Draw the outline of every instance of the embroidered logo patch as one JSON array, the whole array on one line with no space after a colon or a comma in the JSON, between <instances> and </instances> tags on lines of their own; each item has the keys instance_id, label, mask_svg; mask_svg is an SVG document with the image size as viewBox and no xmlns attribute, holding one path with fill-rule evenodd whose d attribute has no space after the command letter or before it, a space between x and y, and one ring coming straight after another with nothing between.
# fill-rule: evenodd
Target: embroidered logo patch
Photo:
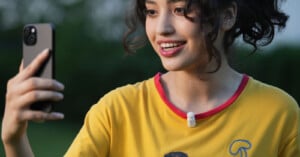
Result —
<instances>
[{"instance_id":1,"label":"embroidered logo patch","mask_svg":"<svg viewBox=\"0 0 300 157\"><path fill-rule=\"evenodd\" d=\"M229 148L229 152L232 156L237 157L248 157L248 152L251 148L252 146L250 142L250 141L242 139L238 139L238 140L233 141L230 146Z\"/></svg>"}]
</instances>

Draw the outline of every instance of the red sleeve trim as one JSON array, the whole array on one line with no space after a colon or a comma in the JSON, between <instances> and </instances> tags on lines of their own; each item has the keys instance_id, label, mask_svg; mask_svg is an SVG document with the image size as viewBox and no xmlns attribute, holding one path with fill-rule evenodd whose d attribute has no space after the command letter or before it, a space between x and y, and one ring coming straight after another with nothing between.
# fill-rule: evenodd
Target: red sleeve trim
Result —
<instances>
[{"instance_id":1,"label":"red sleeve trim","mask_svg":"<svg viewBox=\"0 0 300 157\"><path fill-rule=\"evenodd\" d=\"M222 111L231 105L240 95L245 88L248 82L249 78L250 77L245 74L244 73L243 78L238 88L234 94L225 102L219 106L213 109L203 113L196 114L196 119L202 119L207 117L212 116ZM183 118L185 118L187 117L185 112L179 109L172 104L167 97L165 92L160 81L162 73L157 73L154 78L156 88L161 98L170 109L179 116Z\"/></svg>"}]
</instances>

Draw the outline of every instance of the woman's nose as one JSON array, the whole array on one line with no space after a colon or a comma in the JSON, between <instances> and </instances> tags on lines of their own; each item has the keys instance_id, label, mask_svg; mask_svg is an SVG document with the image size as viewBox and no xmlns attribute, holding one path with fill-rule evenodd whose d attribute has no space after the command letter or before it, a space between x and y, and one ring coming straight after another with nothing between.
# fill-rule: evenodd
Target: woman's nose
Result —
<instances>
[{"instance_id":1,"label":"woman's nose","mask_svg":"<svg viewBox=\"0 0 300 157\"><path fill-rule=\"evenodd\" d=\"M175 27L174 29L173 22L172 15L171 15L168 13L162 13L164 14L160 14L158 22L156 29L158 34L161 35L169 35L175 32Z\"/></svg>"}]
</instances>

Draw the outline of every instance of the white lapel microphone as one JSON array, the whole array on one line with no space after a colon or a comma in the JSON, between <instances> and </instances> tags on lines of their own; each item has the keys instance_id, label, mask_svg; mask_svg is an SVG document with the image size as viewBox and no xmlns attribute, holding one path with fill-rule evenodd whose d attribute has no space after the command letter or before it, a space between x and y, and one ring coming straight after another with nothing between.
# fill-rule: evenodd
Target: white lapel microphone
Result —
<instances>
[{"instance_id":1,"label":"white lapel microphone","mask_svg":"<svg viewBox=\"0 0 300 157\"><path fill-rule=\"evenodd\" d=\"M189 128L194 127L196 126L196 121L195 114L192 112L188 112L187 115L187 123L188 127L191 127Z\"/></svg>"}]
</instances>

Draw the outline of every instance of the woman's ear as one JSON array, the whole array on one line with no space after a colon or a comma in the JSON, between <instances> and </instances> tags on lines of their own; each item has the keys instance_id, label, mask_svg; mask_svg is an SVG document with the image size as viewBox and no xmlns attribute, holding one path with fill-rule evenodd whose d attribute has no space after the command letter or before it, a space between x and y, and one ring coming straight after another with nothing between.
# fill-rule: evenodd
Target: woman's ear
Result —
<instances>
[{"instance_id":1,"label":"woman's ear","mask_svg":"<svg viewBox=\"0 0 300 157\"><path fill-rule=\"evenodd\" d=\"M220 22L221 28L223 31L227 31L231 29L235 24L236 23L237 11L237 5L234 1L231 5L222 11L220 18L221 21Z\"/></svg>"}]
</instances>

